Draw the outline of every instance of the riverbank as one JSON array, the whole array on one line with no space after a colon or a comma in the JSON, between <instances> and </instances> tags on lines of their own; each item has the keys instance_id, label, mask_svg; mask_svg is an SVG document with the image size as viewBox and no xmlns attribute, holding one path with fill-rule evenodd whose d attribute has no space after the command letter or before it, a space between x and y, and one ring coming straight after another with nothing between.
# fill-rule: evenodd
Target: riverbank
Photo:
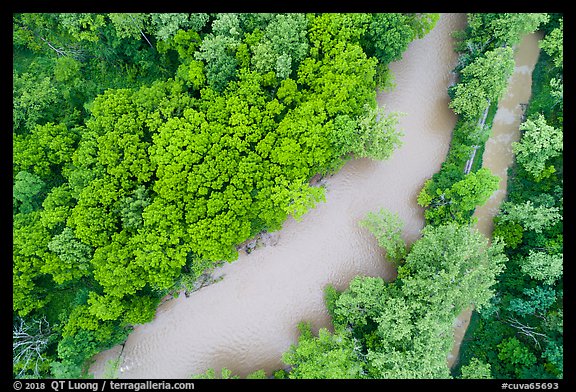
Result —
<instances>
[{"instance_id":1,"label":"riverbank","mask_svg":"<svg viewBox=\"0 0 576 392\"><path fill-rule=\"evenodd\" d=\"M119 370L119 378L186 378L213 368L218 373L224 366L242 377L258 369L264 369L268 374L283 366L281 356L298 338L297 323L303 320L311 321L313 331L330 326L330 319L326 309L323 288L329 283L341 291L355 275L379 276L389 281L395 279L395 268L387 262L374 237L357 223L369 212L384 208L398 213L404 224L404 237L409 244L419 238L424 222L422 208L417 205L416 198L425 180L438 170L446 155L456 118L448 106L447 88L454 80L453 69L457 60L453 47L452 32L462 28L465 22L465 14L442 14L434 29L422 39L412 42L401 60L390 65L398 86L391 92L378 94L377 101L388 110L406 113L400 120L399 127L404 133L403 144L389 160L380 162L363 159L350 161L337 173L325 181L326 201L309 212L298 222L290 218L285 222L276 245L256 249L248 255L242 252L237 261L219 268L214 274L226 279L191 294L189 298L181 296L160 306L153 322L136 327L126 342ZM102 362L109 358L109 352L99 354L90 371L98 378Z\"/></svg>"}]
</instances>

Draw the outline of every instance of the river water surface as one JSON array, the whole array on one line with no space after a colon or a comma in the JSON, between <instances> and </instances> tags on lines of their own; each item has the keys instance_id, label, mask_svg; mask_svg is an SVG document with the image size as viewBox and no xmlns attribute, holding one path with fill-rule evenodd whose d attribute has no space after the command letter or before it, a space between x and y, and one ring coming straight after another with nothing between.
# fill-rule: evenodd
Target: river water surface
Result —
<instances>
[{"instance_id":1,"label":"river water surface","mask_svg":"<svg viewBox=\"0 0 576 392\"><path fill-rule=\"evenodd\" d=\"M395 278L396 271L386 260L375 239L368 231L358 226L358 222L369 212L384 208L398 213L404 224L404 237L410 244L417 239L424 224L423 211L415 201L425 180L438 171L446 156L456 118L448 106L447 87L455 81L452 71L457 61L451 33L465 26L465 14L442 14L434 29L422 39L412 42L400 61L390 64L398 86L391 92L380 92L376 100L388 110L407 113L400 119L399 128L404 133L403 144L386 162L363 159L349 161L338 173L324 180L327 201L318 205L297 222L289 218L277 234L276 245L259 248L248 255L241 252L238 260L217 270L215 276L225 275L223 280L193 293L187 298L183 295L160 306L153 322L135 327L122 350L120 345L98 355L91 369L96 378L102 377L106 361L121 356L119 378L187 378L213 367L218 374L223 366L242 377L261 368L270 375L272 371L284 367L280 357L298 339L297 323L310 320L314 333L321 327L331 328L323 296L323 289L328 283L343 291L355 275L379 276L389 281Z\"/></svg>"}]
</instances>

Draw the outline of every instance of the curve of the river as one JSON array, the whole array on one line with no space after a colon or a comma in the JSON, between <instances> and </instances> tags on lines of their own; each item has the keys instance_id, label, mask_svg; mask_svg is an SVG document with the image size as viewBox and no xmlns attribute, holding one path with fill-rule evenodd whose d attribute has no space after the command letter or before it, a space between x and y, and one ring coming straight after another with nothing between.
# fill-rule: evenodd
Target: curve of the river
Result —
<instances>
[{"instance_id":1,"label":"curve of the river","mask_svg":"<svg viewBox=\"0 0 576 392\"><path fill-rule=\"evenodd\" d=\"M268 373L284 366L280 358L298 338L297 324L301 321L311 321L314 332L323 327L331 327L323 296L324 287L330 283L342 291L355 275L378 276L393 281L396 271L385 259L373 235L357 225L367 212L384 208L398 213L404 224L404 237L410 243L417 239L424 224L422 209L416 203L417 196L425 180L438 171L446 156L456 118L448 106L447 87L455 81L452 72L457 60L453 47L452 31L464 28L465 14L442 14L434 29L422 39L412 42L400 61L390 64L398 86L391 92L377 94L378 103L388 110L406 113L400 120L399 127L404 133L402 146L386 162L363 159L350 161L335 175L325 180L326 200L307 213L299 223L289 218L278 233L276 245L257 249L248 255L241 252L238 260L219 269L215 275L225 275L223 280L193 293L187 298L183 295L160 306L153 322L135 327L122 350L119 378L187 378L213 367L218 373L224 366L242 377L260 368ZM119 355L119 346L98 355L90 371L97 377L101 377L107 360Z\"/></svg>"}]
</instances>

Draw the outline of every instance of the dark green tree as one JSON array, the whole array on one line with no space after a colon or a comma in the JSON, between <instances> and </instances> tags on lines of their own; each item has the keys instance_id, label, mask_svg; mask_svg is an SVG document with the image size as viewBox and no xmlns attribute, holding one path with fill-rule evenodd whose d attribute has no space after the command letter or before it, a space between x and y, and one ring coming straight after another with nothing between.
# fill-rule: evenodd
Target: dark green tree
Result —
<instances>
[{"instance_id":1,"label":"dark green tree","mask_svg":"<svg viewBox=\"0 0 576 392\"><path fill-rule=\"evenodd\" d=\"M562 154L563 148L563 133L561 129L557 129L547 124L544 115L540 114L533 119L528 119L519 126L523 133L520 141L512 144L513 150L516 156L516 161L529 173L538 181L550 175L556 170L553 165L548 164L554 158Z\"/></svg>"},{"instance_id":2,"label":"dark green tree","mask_svg":"<svg viewBox=\"0 0 576 392\"><path fill-rule=\"evenodd\" d=\"M13 205L16 211L23 213L28 213L39 208L42 200L43 191L46 184L36 175L25 171L21 171L16 174L13 190Z\"/></svg>"}]
</instances>

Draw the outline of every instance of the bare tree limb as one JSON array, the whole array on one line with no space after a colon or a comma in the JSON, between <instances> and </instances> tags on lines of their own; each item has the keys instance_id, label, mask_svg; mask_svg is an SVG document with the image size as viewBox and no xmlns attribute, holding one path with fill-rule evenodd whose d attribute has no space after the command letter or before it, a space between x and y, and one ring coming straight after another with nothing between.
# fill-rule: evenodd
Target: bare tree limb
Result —
<instances>
[{"instance_id":1,"label":"bare tree limb","mask_svg":"<svg viewBox=\"0 0 576 392\"><path fill-rule=\"evenodd\" d=\"M536 337L541 337L547 339L546 335L535 331L535 328L527 325L522 324L521 322L514 318L509 317L506 320L510 326L516 329L521 333L533 339L539 350L541 348L540 343Z\"/></svg>"},{"instance_id":2,"label":"bare tree limb","mask_svg":"<svg viewBox=\"0 0 576 392\"><path fill-rule=\"evenodd\" d=\"M154 47L149 40L142 30L136 23L136 22L132 16L133 15L128 14L134 25L139 31L140 33L144 38L152 49L154 49Z\"/></svg>"},{"instance_id":3,"label":"bare tree limb","mask_svg":"<svg viewBox=\"0 0 576 392\"><path fill-rule=\"evenodd\" d=\"M60 56L65 56L67 55L65 51L61 49L59 49L53 46L49 41L42 37L38 37L43 41Z\"/></svg>"},{"instance_id":4,"label":"bare tree limb","mask_svg":"<svg viewBox=\"0 0 576 392\"><path fill-rule=\"evenodd\" d=\"M42 355L48 344L51 333L50 326L46 319L43 318L39 320L33 320L27 324L24 319L19 319L19 323L13 327L13 365L20 363L22 366L16 377L21 377L29 370L31 365L33 366L33 377L40 378L39 369L41 364L46 358Z\"/></svg>"}]
</instances>

